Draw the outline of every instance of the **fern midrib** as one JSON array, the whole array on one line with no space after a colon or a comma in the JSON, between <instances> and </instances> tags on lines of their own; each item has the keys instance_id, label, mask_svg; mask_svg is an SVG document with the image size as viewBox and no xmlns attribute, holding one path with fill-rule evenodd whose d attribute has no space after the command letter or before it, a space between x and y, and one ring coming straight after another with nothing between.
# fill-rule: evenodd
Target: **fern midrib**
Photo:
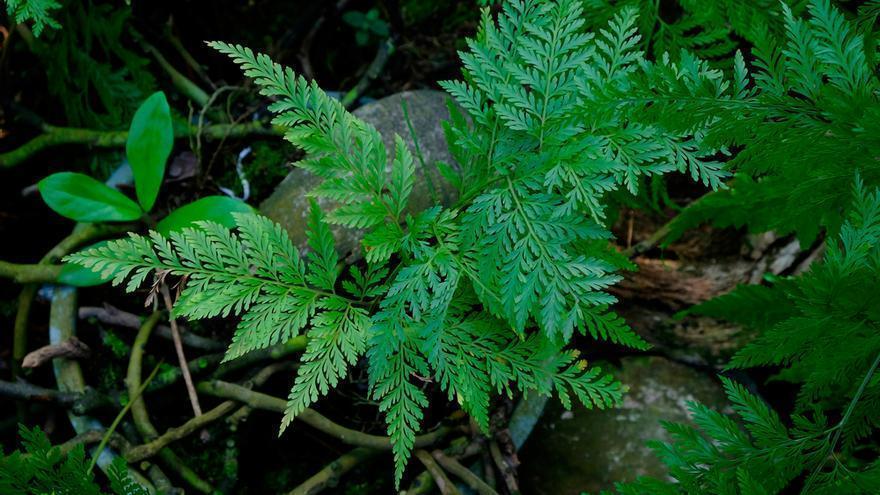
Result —
<instances>
[{"instance_id":1,"label":"fern midrib","mask_svg":"<svg viewBox=\"0 0 880 495\"><path fill-rule=\"evenodd\" d=\"M546 247L544 241L535 231L531 221L528 217L520 201L511 179L507 177L508 190L516 206L516 209L526 226L530 237L536 242L545 258L549 259L553 259ZM552 262L551 264L555 270L556 265Z\"/></svg>"},{"instance_id":2,"label":"fern midrib","mask_svg":"<svg viewBox=\"0 0 880 495\"><path fill-rule=\"evenodd\" d=\"M556 55L558 38L558 25L554 25L553 33L550 44L551 48L546 59L548 69L545 75L545 85L543 93L543 100L541 116L541 127L539 135L539 142L538 147L539 153L542 152L545 133L547 107L549 103L549 91L552 78L551 72L548 68L552 67L552 62Z\"/></svg>"},{"instance_id":3,"label":"fern midrib","mask_svg":"<svg viewBox=\"0 0 880 495\"><path fill-rule=\"evenodd\" d=\"M306 290L318 296L343 299L348 304L355 306L364 306L365 302L352 299L342 295L333 292L329 292L312 287L307 284L298 285L285 283L279 280L265 278L215 269L209 269L202 267L195 268L180 264L170 264L144 263L131 263L132 267L148 268L155 271L165 270L185 275L196 274L206 275L212 277L220 276L225 277L233 276L237 280L248 280L257 282L260 285L265 285L277 287L288 292L295 289ZM118 260L110 258L105 258L111 262L118 262Z\"/></svg>"}]
</instances>

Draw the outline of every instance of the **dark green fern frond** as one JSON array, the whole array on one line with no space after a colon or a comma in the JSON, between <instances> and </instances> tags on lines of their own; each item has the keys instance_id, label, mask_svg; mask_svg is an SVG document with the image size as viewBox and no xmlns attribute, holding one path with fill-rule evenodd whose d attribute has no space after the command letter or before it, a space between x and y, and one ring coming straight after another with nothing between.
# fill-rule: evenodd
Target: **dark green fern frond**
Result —
<instances>
[{"instance_id":1,"label":"dark green fern frond","mask_svg":"<svg viewBox=\"0 0 880 495\"><path fill-rule=\"evenodd\" d=\"M880 94L873 48L867 48L861 32L826 0L810 2L807 20L797 18L790 8L782 7L785 41L763 40L754 49L756 71L749 77L741 60L734 65L734 78L730 81L717 72L699 68L701 63L683 54L678 62L663 58L634 74L628 87L618 93L607 91L594 99L598 103L638 113L640 122L653 122L665 129L691 129L705 152L735 150L726 167L736 173L730 189L709 194L684 211L673 223L669 240L675 239L688 229L707 221L719 226L747 226L751 232L774 230L781 234L796 233L804 246L810 244L822 228L834 234L841 228L841 212L846 209L848 182L857 168L869 184L880 184L880 168L874 158L879 151Z\"/></svg>"},{"instance_id":2,"label":"dark green fern frond","mask_svg":"<svg viewBox=\"0 0 880 495\"><path fill-rule=\"evenodd\" d=\"M773 411L739 386L725 382L735 409L745 422L755 448L711 452L698 461L708 466L695 472L676 469L693 448L696 437L679 437L664 450L676 453L675 463L667 462L674 477L684 485L707 487L701 480L707 479L718 485L733 483L733 463L745 459L744 468L752 479L765 481L768 493L776 493L802 475L808 492L871 493L880 487L877 465L865 462L867 450L876 455L876 447L858 442L877 432L876 410L880 396L880 377L876 374L880 361L880 316L876 303L880 290L880 191L869 192L857 177L852 210L837 239L828 240L823 262L799 277L784 279L768 287L743 286L726 295L693 308L689 312L716 317L748 326L759 334L733 357L730 368L772 367L779 370L775 378L800 385L793 430L784 426ZM724 445L723 430L706 428L707 419L718 415L705 411L696 415L697 423L711 439ZM825 413L840 419L833 427L826 424Z\"/></svg>"},{"instance_id":3,"label":"dark green fern frond","mask_svg":"<svg viewBox=\"0 0 880 495\"><path fill-rule=\"evenodd\" d=\"M84 444L78 444L69 452L64 455L58 447L52 446L45 434L37 427L30 429L23 425L19 425L19 435L23 449L4 456L0 451L0 493L7 495L53 494L58 495L101 495L105 493L111 493L115 495L148 495L148 491L129 477L126 462L118 456L108 470L111 492L104 492L95 481L86 458Z\"/></svg>"}]
</instances>

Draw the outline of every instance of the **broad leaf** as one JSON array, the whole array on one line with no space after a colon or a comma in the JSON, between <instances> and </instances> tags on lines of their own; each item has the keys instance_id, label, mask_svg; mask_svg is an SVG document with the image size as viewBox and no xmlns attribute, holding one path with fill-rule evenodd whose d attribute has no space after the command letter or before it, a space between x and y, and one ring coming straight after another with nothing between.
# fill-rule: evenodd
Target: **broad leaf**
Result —
<instances>
[{"instance_id":1,"label":"broad leaf","mask_svg":"<svg viewBox=\"0 0 880 495\"><path fill-rule=\"evenodd\" d=\"M44 200L49 207L61 215L80 222L128 221L138 219L142 214L140 207L134 202L120 192L84 174L68 172L54 174L40 181L38 187Z\"/></svg>"},{"instance_id":2,"label":"broad leaf","mask_svg":"<svg viewBox=\"0 0 880 495\"><path fill-rule=\"evenodd\" d=\"M139 202L145 211L149 211L153 206L163 179L166 163L172 149L174 137L170 111L164 92L155 92L137 110L131 124L126 145L126 154L134 175L137 197Z\"/></svg>"},{"instance_id":3,"label":"broad leaf","mask_svg":"<svg viewBox=\"0 0 880 495\"><path fill-rule=\"evenodd\" d=\"M235 220L232 213L254 213L253 208L242 201L238 199L225 196L209 196L185 205L173 211L157 224L156 230L165 236L174 231L180 231L187 227L193 227L195 222L202 221L212 221L230 228L235 227Z\"/></svg>"}]
</instances>

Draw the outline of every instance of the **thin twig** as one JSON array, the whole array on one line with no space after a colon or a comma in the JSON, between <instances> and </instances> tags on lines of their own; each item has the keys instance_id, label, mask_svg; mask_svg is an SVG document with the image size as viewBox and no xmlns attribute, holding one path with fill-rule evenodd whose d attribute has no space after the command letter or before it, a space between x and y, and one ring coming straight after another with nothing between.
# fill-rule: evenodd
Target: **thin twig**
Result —
<instances>
[{"instance_id":1,"label":"thin twig","mask_svg":"<svg viewBox=\"0 0 880 495\"><path fill-rule=\"evenodd\" d=\"M490 451L492 459L498 468L510 494L518 494L519 492L518 483L514 466L511 466L507 459L503 455L498 444L494 439L490 443Z\"/></svg>"},{"instance_id":2,"label":"thin twig","mask_svg":"<svg viewBox=\"0 0 880 495\"><path fill-rule=\"evenodd\" d=\"M126 377L126 382L130 396L134 394L141 382L141 372L145 346L153 330L156 326L161 316L161 312L156 311L144 323L137 335L131 349ZM179 457L169 447L160 450L158 454L166 466L178 473L183 479L199 492L209 494L215 492L214 487L204 480ZM160 436L158 432L150 420L144 397L132 401L131 411L132 419L138 431L146 441L150 441Z\"/></svg>"},{"instance_id":3,"label":"thin twig","mask_svg":"<svg viewBox=\"0 0 880 495\"><path fill-rule=\"evenodd\" d=\"M50 344L37 349L27 354L23 359L21 364L22 368L37 368L57 357L63 357L69 359L83 359L91 356L91 350L87 345L74 336L71 337L57 344Z\"/></svg>"},{"instance_id":4,"label":"thin twig","mask_svg":"<svg viewBox=\"0 0 880 495\"><path fill-rule=\"evenodd\" d=\"M184 352L179 330L173 312L173 305L166 283L160 282L160 289L166 308L169 313L169 321L172 332L174 345L186 387L193 411L196 417L201 416L202 412L201 408L192 378L187 364L187 360Z\"/></svg>"},{"instance_id":5,"label":"thin twig","mask_svg":"<svg viewBox=\"0 0 880 495\"><path fill-rule=\"evenodd\" d=\"M121 310L106 303L103 307L89 306L83 306L78 309L78 315L80 319L87 319L94 318L102 323L130 328L135 330L139 329L142 323L142 318L135 314ZM223 351L226 347L223 343L193 333L182 327L178 326L183 344L189 347L206 351ZM154 331L156 335L169 340L173 340L171 328L165 325L158 325Z\"/></svg>"},{"instance_id":6,"label":"thin twig","mask_svg":"<svg viewBox=\"0 0 880 495\"><path fill-rule=\"evenodd\" d=\"M88 387L85 392L63 392L34 385L23 381L9 382L0 380L0 396L9 397L22 400L50 402L69 407L77 414L81 414L100 406L108 405L112 403L107 397Z\"/></svg>"},{"instance_id":7,"label":"thin twig","mask_svg":"<svg viewBox=\"0 0 880 495\"><path fill-rule=\"evenodd\" d=\"M672 220L662 226L647 238L636 244L629 247L620 253L627 257L631 258L650 250L663 240L669 233Z\"/></svg>"},{"instance_id":8,"label":"thin twig","mask_svg":"<svg viewBox=\"0 0 880 495\"><path fill-rule=\"evenodd\" d=\"M236 401L226 401L207 412L189 420L181 426L169 428L166 432L156 438L145 444L133 447L125 454L126 460L130 463L134 463L153 456L171 443L186 437L209 424L225 416L238 406Z\"/></svg>"},{"instance_id":9,"label":"thin twig","mask_svg":"<svg viewBox=\"0 0 880 495\"><path fill-rule=\"evenodd\" d=\"M135 38L140 44L143 49L152 55L161 68L167 73L175 87L184 95L195 103L200 106L204 106L210 96L199 86L176 69L164 56L160 51L151 44L142 38L139 34L135 33Z\"/></svg>"},{"instance_id":10,"label":"thin twig","mask_svg":"<svg viewBox=\"0 0 880 495\"><path fill-rule=\"evenodd\" d=\"M355 86L344 95L341 101L344 107L350 108L357 100L369 87L372 82L380 75L390 56L394 51L394 45L392 40L389 38L379 44L375 57Z\"/></svg>"}]
</instances>

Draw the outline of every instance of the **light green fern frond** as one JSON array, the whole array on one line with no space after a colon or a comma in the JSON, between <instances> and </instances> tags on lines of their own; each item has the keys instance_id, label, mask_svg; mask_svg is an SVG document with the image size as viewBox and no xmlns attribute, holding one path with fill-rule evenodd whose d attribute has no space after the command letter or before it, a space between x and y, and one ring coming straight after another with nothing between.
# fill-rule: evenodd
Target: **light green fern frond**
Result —
<instances>
[{"instance_id":1,"label":"light green fern frond","mask_svg":"<svg viewBox=\"0 0 880 495\"><path fill-rule=\"evenodd\" d=\"M8 14L17 23L23 23L33 21L33 32L35 36L40 36L45 28L58 29L62 26L53 17L53 11L61 8L61 4L54 0L5 0Z\"/></svg>"},{"instance_id":2,"label":"light green fern frond","mask_svg":"<svg viewBox=\"0 0 880 495\"><path fill-rule=\"evenodd\" d=\"M326 252L312 257L315 262L306 265L282 228L264 217L234 213L238 230L236 234L217 224L206 222L170 235L170 240L154 232L148 237L136 235L69 256L68 261L78 263L104 275L118 284L131 275L127 290L134 291L152 271L161 276L172 275L186 278L175 308L175 314L194 319L233 314L243 316L224 359L233 359L253 350L267 347L294 337L313 320L327 311L338 311L343 303L357 303L312 284L314 280L323 285L327 280ZM334 318L332 314L320 318L323 327ZM321 238L321 234L313 234L313 239Z\"/></svg>"},{"instance_id":3,"label":"light green fern frond","mask_svg":"<svg viewBox=\"0 0 880 495\"><path fill-rule=\"evenodd\" d=\"M353 228L374 228L374 236L392 240L379 247L379 256L370 255L371 260L387 259L393 251L394 240L399 240L403 233L399 226L414 181L414 164L410 151L398 135L395 139L395 155L389 171L386 171L388 155L381 137L374 127L356 118L346 110L340 102L326 95L315 82L311 82L274 62L264 54L254 54L249 48L213 41L210 46L231 57L260 88L261 94L278 99L269 107L276 115L273 123L286 129L285 138L308 153L297 165L324 179L309 195L335 200L340 206L327 214L327 221ZM368 252L375 247L367 243ZM364 240L368 243L375 237L369 237Z\"/></svg>"}]
</instances>

